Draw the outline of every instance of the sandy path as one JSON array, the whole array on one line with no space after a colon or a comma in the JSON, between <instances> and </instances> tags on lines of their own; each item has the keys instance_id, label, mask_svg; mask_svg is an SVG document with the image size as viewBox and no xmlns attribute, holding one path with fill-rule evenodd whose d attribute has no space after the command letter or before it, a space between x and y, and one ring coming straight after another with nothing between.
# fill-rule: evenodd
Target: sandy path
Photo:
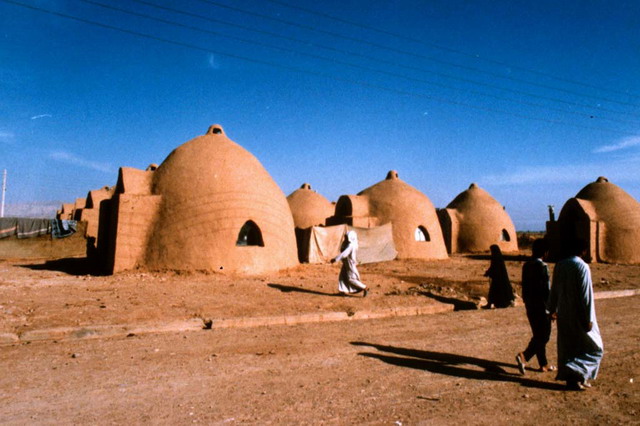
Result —
<instances>
[{"instance_id":1,"label":"sandy path","mask_svg":"<svg viewBox=\"0 0 640 426\"><path fill-rule=\"evenodd\" d=\"M188 333L55 343L49 342L0 347L0 365L3 372L0 382L0 418L4 424L114 423L207 424L420 424L527 424L543 422L553 424L638 424L640 401L638 389L640 326L637 307L640 296L598 301L597 308L607 352L595 388L583 393L565 391L553 378L553 373L529 372L525 378L518 375L512 356L527 343L528 329L523 308L487 311L465 311L425 316L348 322L201 331ZM550 344L550 358L555 360L555 346Z\"/></svg>"}]
</instances>

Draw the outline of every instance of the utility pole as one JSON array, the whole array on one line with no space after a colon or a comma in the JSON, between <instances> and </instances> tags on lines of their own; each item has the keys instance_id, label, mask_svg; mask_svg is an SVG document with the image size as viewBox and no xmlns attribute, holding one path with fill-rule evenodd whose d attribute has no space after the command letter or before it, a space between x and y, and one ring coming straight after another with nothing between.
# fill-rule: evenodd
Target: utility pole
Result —
<instances>
[{"instance_id":1,"label":"utility pole","mask_svg":"<svg viewBox=\"0 0 640 426\"><path fill-rule=\"evenodd\" d=\"M0 217L4 217L5 197L6 189L6 185L7 171L5 168L3 171L2 190L2 192L0 210Z\"/></svg>"}]
</instances>

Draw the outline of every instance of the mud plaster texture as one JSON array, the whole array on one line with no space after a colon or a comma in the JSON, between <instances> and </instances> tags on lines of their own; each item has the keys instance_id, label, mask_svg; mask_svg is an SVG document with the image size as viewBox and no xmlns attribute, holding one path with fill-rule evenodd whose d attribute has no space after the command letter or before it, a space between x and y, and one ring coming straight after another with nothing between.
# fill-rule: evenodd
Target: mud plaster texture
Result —
<instances>
[{"instance_id":1,"label":"mud plaster texture","mask_svg":"<svg viewBox=\"0 0 640 426\"><path fill-rule=\"evenodd\" d=\"M551 241L556 247L560 247L563 238L567 235L574 234L588 242L591 260L601 262L640 264L640 204L630 195L605 177L599 177L596 181L588 184L573 198L569 199L562 208L557 222L547 222L547 232Z\"/></svg>"},{"instance_id":2,"label":"mud plaster texture","mask_svg":"<svg viewBox=\"0 0 640 426\"><path fill-rule=\"evenodd\" d=\"M310 184L304 183L302 186L286 197L291 210L295 227L299 229L305 229L314 226L322 226L326 224L326 219L330 217L334 214L334 206L330 201L320 194L312 189Z\"/></svg>"},{"instance_id":3,"label":"mud plaster texture","mask_svg":"<svg viewBox=\"0 0 640 426\"><path fill-rule=\"evenodd\" d=\"M86 222L87 226L85 234L87 238L94 238L94 245L98 245L99 214L100 216L100 203L105 200L112 198L116 187L108 187L108 186L100 189L89 191L86 200L86 204L79 214L78 220Z\"/></svg>"},{"instance_id":4,"label":"mud plaster texture","mask_svg":"<svg viewBox=\"0 0 640 426\"><path fill-rule=\"evenodd\" d=\"M124 423L204 424L491 424L605 424L637 424L640 393L637 389L640 370L638 305L640 296L595 301L606 350L600 375L592 388L583 393L565 391L552 374L529 370L523 378L517 371L513 356L524 348L530 335L523 307L494 310L469 310L421 316L356 321L324 322L287 326L266 326L128 335L110 338L10 343L0 347L0 418L4 424L101 424ZM374 289L368 297L334 297L338 266L304 265L283 272L250 279L212 274L152 274L132 272L103 277L82 275L82 259L51 262L3 261L0 265L1 331L23 332L54 327L156 322L165 323L205 316L229 318L332 311L355 311L440 303L426 293L449 294L453 299L485 294L488 287L481 276L489 261L488 256L454 257L447 261L395 261L361 266L362 278ZM592 265L596 292L639 287L640 266ZM517 290L522 259L507 256L508 270ZM551 361L556 359L554 331L548 348Z\"/></svg>"},{"instance_id":5,"label":"mud plaster texture","mask_svg":"<svg viewBox=\"0 0 640 426\"><path fill-rule=\"evenodd\" d=\"M486 191L473 182L469 188L461 193L444 209L439 210L438 214L443 230L446 245L449 253L469 253L487 251L491 245L495 244L499 246L502 252L518 252L518 246L515 227L504 206L495 199Z\"/></svg>"},{"instance_id":6,"label":"mud plaster texture","mask_svg":"<svg viewBox=\"0 0 640 426\"><path fill-rule=\"evenodd\" d=\"M104 244L107 261L106 270L116 272L132 269L139 266L154 270L201 270L251 274L281 270L297 265L297 251L292 214L285 196L257 158L239 145L227 138L221 126L213 124L205 135L194 138L173 150L157 169L151 168L146 171L124 168L120 169L118 185L111 206L114 222L107 234L111 236ZM260 234L254 243L246 245L237 244L241 231L246 224Z\"/></svg>"},{"instance_id":7,"label":"mud plaster texture","mask_svg":"<svg viewBox=\"0 0 640 426\"><path fill-rule=\"evenodd\" d=\"M342 195L337 202L335 213L335 217L329 220L338 223L345 223L358 227L371 227L392 223L394 244L398 254L399 259L444 259L448 257L441 229L435 208L427 196L412 186L400 179L396 171L390 170L385 179L365 189L356 195ZM417 241L415 237L418 228L427 236L426 241Z\"/></svg>"}]
</instances>

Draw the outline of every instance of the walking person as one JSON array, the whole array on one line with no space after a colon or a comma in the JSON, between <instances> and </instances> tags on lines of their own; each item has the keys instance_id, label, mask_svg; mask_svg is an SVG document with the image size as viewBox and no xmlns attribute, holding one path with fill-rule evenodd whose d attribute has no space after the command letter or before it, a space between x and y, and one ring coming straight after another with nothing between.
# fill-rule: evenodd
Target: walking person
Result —
<instances>
[{"instance_id":1,"label":"walking person","mask_svg":"<svg viewBox=\"0 0 640 426\"><path fill-rule=\"evenodd\" d=\"M368 293L368 288L361 280L360 275L357 269L357 258L358 242L357 233L352 230L346 233L341 248L341 253L335 258L331 260L331 264L342 260L342 266L339 275L339 283L338 287L339 293L344 295L363 292L363 297L366 297Z\"/></svg>"},{"instance_id":2,"label":"walking person","mask_svg":"<svg viewBox=\"0 0 640 426\"><path fill-rule=\"evenodd\" d=\"M584 390L591 387L589 380L596 379L604 351L603 344L596 317L593 289L590 268L582 258L587 255L587 245L583 240L575 239L570 243L569 252L570 256L556 264L554 272L548 308L553 318L557 319L557 335L558 373L556 379L566 381L568 388L575 390Z\"/></svg>"},{"instance_id":3,"label":"walking person","mask_svg":"<svg viewBox=\"0 0 640 426\"><path fill-rule=\"evenodd\" d=\"M525 306L527 316L533 335L526 349L516 355L516 360L520 373L524 375L526 370L526 363L535 355L538 361L541 372L553 371L557 368L548 364L546 353L546 345L549 340L551 331L551 319L548 313L546 305L550 292L550 280L548 267L544 260L548 250L546 241L542 239L537 239L533 242L531 259L524 263L522 270L522 296Z\"/></svg>"},{"instance_id":4,"label":"walking person","mask_svg":"<svg viewBox=\"0 0 640 426\"><path fill-rule=\"evenodd\" d=\"M497 308L505 308L511 306L514 302L515 298L502 253L498 245L490 245L491 255L491 261L490 266L483 276L488 276L490 280L490 285L487 299L488 303L482 308L489 309L495 306Z\"/></svg>"}]
</instances>

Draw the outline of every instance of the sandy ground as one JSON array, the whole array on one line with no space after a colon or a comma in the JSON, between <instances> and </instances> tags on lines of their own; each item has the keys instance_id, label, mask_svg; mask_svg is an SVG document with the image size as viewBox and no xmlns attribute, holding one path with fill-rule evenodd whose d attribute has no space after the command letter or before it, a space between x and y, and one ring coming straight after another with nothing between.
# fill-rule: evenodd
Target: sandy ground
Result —
<instances>
[{"instance_id":1,"label":"sandy ground","mask_svg":"<svg viewBox=\"0 0 640 426\"><path fill-rule=\"evenodd\" d=\"M488 292L488 280L482 276L489 264L488 256L479 255L471 257L459 256L440 261L404 260L361 265L360 270L364 281L373 290L365 300L359 296L341 297L337 295L338 265L302 265L293 269L270 275L247 278L201 273L184 274L135 271L108 276L93 276L88 274L83 259L67 259L56 261L0 261L0 332L22 333L31 330L71 326L167 322L192 318L206 318L254 317L315 312L353 312L407 306L423 306L446 301L465 300L479 303ZM631 266L594 264L591 268L596 291L640 288L640 265ZM516 293L520 292L520 273L524 256L507 257L507 267Z\"/></svg>"},{"instance_id":2,"label":"sandy ground","mask_svg":"<svg viewBox=\"0 0 640 426\"><path fill-rule=\"evenodd\" d=\"M500 310L468 310L432 315L370 320L314 323L301 325L218 329L110 338L6 344L0 347L0 421L4 424L156 423L255 424L361 424L482 424L583 423L640 424L640 394L637 390L640 360L639 296L597 300L597 312L607 352L595 387L583 393L566 391L551 373L528 372L523 378L517 371L513 356L527 345L529 330L522 306ZM489 262L487 256L458 257L445 261L395 261L361 266L361 274L373 291L367 298L336 296L337 265L307 265L268 276L245 278L218 275L135 272L103 277L87 275L82 258L51 262L0 261L0 332L20 334L34 330L116 324L159 323L196 318L260 317L311 313L375 311L395 307L430 306L453 302L465 308L479 302L489 288L482 275ZM640 266L591 265L596 291L640 288ZM507 266L518 292L522 257L511 256ZM549 349L550 360L555 360L555 331Z\"/></svg>"}]
</instances>

